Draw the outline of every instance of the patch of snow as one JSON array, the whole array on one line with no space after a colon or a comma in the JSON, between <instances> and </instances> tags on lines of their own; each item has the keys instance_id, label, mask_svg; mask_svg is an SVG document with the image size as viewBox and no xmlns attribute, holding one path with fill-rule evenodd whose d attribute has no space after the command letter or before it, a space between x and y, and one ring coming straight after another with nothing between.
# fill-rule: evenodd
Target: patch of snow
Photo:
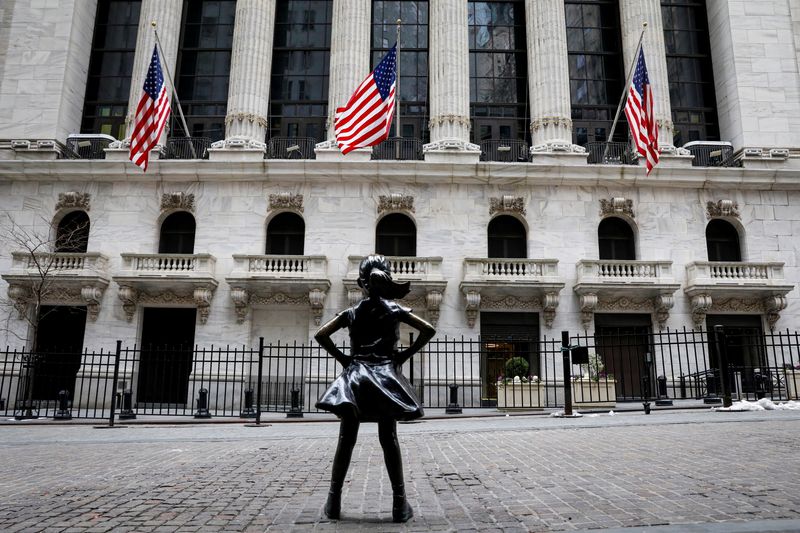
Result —
<instances>
[{"instance_id":1,"label":"patch of snow","mask_svg":"<svg viewBox=\"0 0 800 533\"><path fill-rule=\"evenodd\" d=\"M776 403L769 399L764 398L754 402L745 400L737 401L732 403L731 407L711 407L712 411L740 412L746 411L760 411L783 410L800 410L800 402L796 401L789 401L781 403Z\"/></svg>"}]
</instances>

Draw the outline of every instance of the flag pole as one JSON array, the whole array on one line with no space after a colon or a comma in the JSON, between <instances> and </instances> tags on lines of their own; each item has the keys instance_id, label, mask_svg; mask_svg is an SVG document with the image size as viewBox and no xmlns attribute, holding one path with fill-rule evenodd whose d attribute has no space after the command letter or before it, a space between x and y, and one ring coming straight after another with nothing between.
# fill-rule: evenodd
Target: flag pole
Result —
<instances>
[{"instance_id":1,"label":"flag pole","mask_svg":"<svg viewBox=\"0 0 800 533\"><path fill-rule=\"evenodd\" d=\"M169 70L157 30L157 25L156 21L151 21L151 25L153 29L156 43L159 53L164 60L161 61L162 67L166 75L172 90L173 95L177 104L179 113L186 137L190 138L188 128L175 86ZM189 144L189 145L193 159L197 159L197 155L193 144L190 139Z\"/></svg>"},{"instance_id":2,"label":"flag pole","mask_svg":"<svg viewBox=\"0 0 800 533\"><path fill-rule=\"evenodd\" d=\"M631 66L629 70L623 92L617 108L614 120L605 147L602 160L606 160L607 155L619 117L623 104L627 96L638 58L640 50L642 46L643 37L648 24L646 21L642 23L642 29L635 52L632 58Z\"/></svg>"},{"instance_id":3,"label":"flag pole","mask_svg":"<svg viewBox=\"0 0 800 533\"><path fill-rule=\"evenodd\" d=\"M400 42L401 20L399 17L396 22L397 26L396 31L396 69L395 92L396 122L396 158L400 160L401 141L400 118Z\"/></svg>"}]
</instances>

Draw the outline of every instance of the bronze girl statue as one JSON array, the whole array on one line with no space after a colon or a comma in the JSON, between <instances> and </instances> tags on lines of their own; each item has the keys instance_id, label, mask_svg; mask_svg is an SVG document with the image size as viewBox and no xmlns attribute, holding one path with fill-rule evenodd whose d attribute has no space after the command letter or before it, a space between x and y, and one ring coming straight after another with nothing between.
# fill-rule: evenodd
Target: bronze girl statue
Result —
<instances>
[{"instance_id":1,"label":"bronze girl statue","mask_svg":"<svg viewBox=\"0 0 800 533\"><path fill-rule=\"evenodd\" d=\"M423 416L423 410L410 385L401 372L400 366L422 348L434 335L435 329L427 322L391 300L405 296L410 291L409 282L399 283L392 280L389 264L382 255L370 255L360 263L358 284L368 293L368 297L355 306L340 313L319 329L315 336L316 341L345 368L317 402L316 407L336 414L341 420L339 437L332 468L331 485L324 512L331 520L340 518L341 492L356 441L360 422L377 422L380 442L393 491L392 517L394 522L405 522L413 516L413 511L406 498L400 450L396 430L396 420L412 420ZM420 331L419 335L410 347L400 351L396 349L401 321ZM349 328L351 347L350 357L344 354L330 338L333 333L345 327Z\"/></svg>"}]
</instances>

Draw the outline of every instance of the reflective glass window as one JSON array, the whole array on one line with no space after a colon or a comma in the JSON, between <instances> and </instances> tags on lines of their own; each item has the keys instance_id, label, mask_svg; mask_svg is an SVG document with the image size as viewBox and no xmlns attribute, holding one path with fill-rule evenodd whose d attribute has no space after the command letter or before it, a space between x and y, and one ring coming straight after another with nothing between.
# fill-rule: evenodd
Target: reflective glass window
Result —
<instances>
[{"instance_id":1,"label":"reflective glass window","mask_svg":"<svg viewBox=\"0 0 800 533\"><path fill-rule=\"evenodd\" d=\"M494 218L489 222L488 229L488 258L527 258L527 233L524 226L519 220L512 216L508 215L501 215Z\"/></svg>"},{"instance_id":2,"label":"reflective glass window","mask_svg":"<svg viewBox=\"0 0 800 533\"><path fill-rule=\"evenodd\" d=\"M376 227L376 252L383 255L392 256L400 256L411 257L416 256L416 227L413 222L407 215L397 213L387 215L380 220Z\"/></svg>"},{"instance_id":3,"label":"reflective glass window","mask_svg":"<svg viewBox=\"0 0 800 533\"><path fill-rule=\"evenodd\" d=\"M303 218L296 214L287 212L276 215L268 224L267 231L266 254L289 255L303 255L304 251L304 242L305 224Z\"/></svg>"}]
</instances>

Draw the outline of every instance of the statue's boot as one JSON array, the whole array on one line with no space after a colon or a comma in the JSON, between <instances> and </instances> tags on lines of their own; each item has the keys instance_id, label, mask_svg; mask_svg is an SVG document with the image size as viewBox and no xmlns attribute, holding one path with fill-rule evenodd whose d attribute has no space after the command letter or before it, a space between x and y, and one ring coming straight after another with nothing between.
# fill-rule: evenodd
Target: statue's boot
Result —
<instances>
[{"instance_id":1,"label":"statue's boot","mask_svg":"<svg viewBox=\"0 0 800 533\"><path fill-rule=\"evenodd\" d=\"M328 497L324 509L325 515L330 519L337 520L340 518L341 504L341 486L337 490L331 489L328 494Z\"/></svg>"},{"instance_id":2,"label":"statue's boot","mask_svg":"<svg viewBox=\"0 0 800 533\"><path fill-rule=\"evenodd\" d=\"M404 484L401 484L393 486L393 501L392 514L393 522L399 523L407 521L413 517L413 510L407 500L405 492Z\"/></svg>"}]
</instances>

